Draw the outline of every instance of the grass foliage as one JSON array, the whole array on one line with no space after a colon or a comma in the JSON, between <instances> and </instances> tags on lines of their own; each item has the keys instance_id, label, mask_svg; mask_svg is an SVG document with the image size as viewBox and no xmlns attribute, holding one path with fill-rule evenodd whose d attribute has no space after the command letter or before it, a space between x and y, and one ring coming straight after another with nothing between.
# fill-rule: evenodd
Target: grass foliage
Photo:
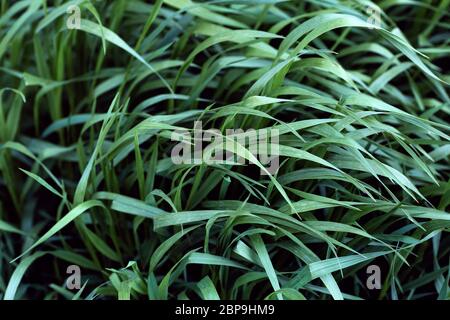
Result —
<instances>
[{"instance_id":1,"label":"grass foliage","mask_svg":"<svg viewBox=\"0 0 450 320\"><path fill-rule=\"evenodd\" d=\"M224 0L216 1L162 0L67 1L59 0L0 0L0 299L400 299L449 299L450 203L450 100L449 95L450 1L446 0L346 0ZM170 134L180 128L192 129L195 120L201 120L206 128L280 129L280 168L274 176L260 175L257 160L248 165L216 164L173 164L169 156L174 145ZM82 272L82 289L73 291L65 287L68 265L79 265ZM381 289L371 291L366 284L370 264L381 268ZM66 25L70 5L77 5L81 14L80 29L70 30ZM247 150L238 148L235 152L242 157Z\"/></svg>"}]
</instances>

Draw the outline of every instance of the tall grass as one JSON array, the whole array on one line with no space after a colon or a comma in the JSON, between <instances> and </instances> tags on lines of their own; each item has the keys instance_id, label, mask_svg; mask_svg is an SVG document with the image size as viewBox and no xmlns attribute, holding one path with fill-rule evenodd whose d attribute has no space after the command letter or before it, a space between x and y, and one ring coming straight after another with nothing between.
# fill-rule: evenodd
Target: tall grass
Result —
<instances>
[{"instance_id":1,"label":"tall grass","mask_svg":"<svg viewBox=\"0 0 450 320\"><path fill-rule=\"evenodd\" d=\"M0 0L0 299L449 299L450 203L450 101L449 96L450 0L401 1L275 0L228 0L212 1L168 0L144 1L136 0L90 1ZM261 163L254 159L246 165L196 163L176 165L171 159L172 133L183 128L191 130L199 119L207 129L277 129L280 133L280 169L272 175L260 175ZM74 291L66 287L67 265L80 266L83 288ZM368 287L368 265L380 269L380 289ZM82 18L78 29L68 29L68 21L77 22L77 7ZM242 158L249 154L245 145L234 150Z\"/></svg>"}]
</instances>

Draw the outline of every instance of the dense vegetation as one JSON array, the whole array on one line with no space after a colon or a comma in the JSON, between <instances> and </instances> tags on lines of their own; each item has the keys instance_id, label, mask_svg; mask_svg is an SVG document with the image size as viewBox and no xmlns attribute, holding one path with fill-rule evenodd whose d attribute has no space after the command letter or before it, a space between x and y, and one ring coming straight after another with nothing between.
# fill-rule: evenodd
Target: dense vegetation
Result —
<instances>
[{"instance_id":1,"label":"dense vegetation","mask_svg":"<svg viewBox=\"0 0 450 320\"><path fill-rule=\"evenodd\" d=\"M66 1L62 0L0 0L0 299L449 299L450 203L450 100L449 95L450 1L446 0L303 0L221 0L217 1L163 0ZM260 160L250 157L246 145L237 144L234 153L248 160L246 165L196 163L174 164L171 157L173 131L185 128L192 131L196 119L209 129L278 129L280 134L280 168L274 175L260 174ZM65 286L70 264L81 268L82 289L73 291ZM368 265L381 268L381 289L367 287Z\"/></svg>"}]
</instances>

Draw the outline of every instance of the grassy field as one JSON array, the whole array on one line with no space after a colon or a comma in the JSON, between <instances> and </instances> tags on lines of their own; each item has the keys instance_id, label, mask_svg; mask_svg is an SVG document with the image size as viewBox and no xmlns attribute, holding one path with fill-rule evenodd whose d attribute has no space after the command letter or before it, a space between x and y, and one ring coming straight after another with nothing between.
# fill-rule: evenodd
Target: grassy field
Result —
<instances>
[{"instance_id":1,"label":"grassy field","mask_svg":"<svg viewBox=\"0 0 450 320\"><path fill-rule=\"evenodd\" d=\"M209 1L173 0L91 0L0 0L0 299L305 299L310 300L339 299L449 299L450 257L450 89L450 0L341 0L229 0ZM195 136L195 121L201 121L203 130L216 129L223 135L224 150L236 157L234 162L174 161L173 152L182 131ZM278 164L273 172L249 147L225 136L230 130L277 132Z\"/></svg>"}]
</instances>

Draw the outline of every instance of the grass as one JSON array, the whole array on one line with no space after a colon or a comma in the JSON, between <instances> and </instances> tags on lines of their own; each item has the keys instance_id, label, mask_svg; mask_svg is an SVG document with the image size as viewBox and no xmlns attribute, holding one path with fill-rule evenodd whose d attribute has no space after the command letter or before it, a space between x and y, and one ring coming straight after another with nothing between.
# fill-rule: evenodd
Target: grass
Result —
<instances>
[{"instance_id":1,"label":"grass","mask_svg":"<svg viewBox=\"0 0 450 320\"><path fill-rule=\"evenodd\" d=\"M221 1L161 0L70 1L0 0L0 299L402 299L449 299L450 263L450 136L449 60L450 48L450 0L400 1L330 1L225 0ZM249 157L247 147L240 145L233 152L251 161L249 165L219 164L174 164L170 158L175 142L170 139L175 130L192 130L197 119L208 129L278 129L280 133L280 169L272 175L260 175L260 162ZM70 291L66 286L68 265L81 267L82 289ZM369 265L380 267L380 288L372 290L367 286ZM77 11L66 12L71 5L77 5L81 16L80 29L68 30L66 23Z\"/></svg>"}]
</instances>

